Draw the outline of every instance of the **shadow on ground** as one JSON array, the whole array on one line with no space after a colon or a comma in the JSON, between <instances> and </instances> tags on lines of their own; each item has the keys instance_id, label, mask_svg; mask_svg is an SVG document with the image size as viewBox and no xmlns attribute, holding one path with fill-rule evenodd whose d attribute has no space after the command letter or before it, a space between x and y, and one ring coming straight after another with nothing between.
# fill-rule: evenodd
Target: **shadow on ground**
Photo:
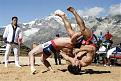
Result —
<instances>
[{"instance_id":1,"label":"shadow on ground","mask_svg":"<svg viewBox=\"0 0 121 81\"><path fill-rule=\"evenodd\" d=\"M111 73L111 71L96 71L92 69L84 69L86 70L82 70L79 74L76 75L88 74L102 74L107 73ZM66 69L57 69L60 71L65 72L69 70Z\"/></svg>"}]
</instances>

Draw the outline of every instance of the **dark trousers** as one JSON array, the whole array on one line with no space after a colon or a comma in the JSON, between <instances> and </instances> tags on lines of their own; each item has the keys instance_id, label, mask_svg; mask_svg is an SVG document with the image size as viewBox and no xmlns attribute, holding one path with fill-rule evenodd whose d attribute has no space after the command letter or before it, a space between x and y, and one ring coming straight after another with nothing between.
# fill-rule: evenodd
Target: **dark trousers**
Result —
<instances>
[{"instance_id":1,"label":"dark trousers","mask_svg":"<svg viewBox=\"0 0 121 81\"><path fill-rule=\"evenodd\" d=\"M60 66L61 64L61 55L58 54L60 53L56 53L54 54L55 64L58 65L58 61Z\"/></svg>"}]
</instances>

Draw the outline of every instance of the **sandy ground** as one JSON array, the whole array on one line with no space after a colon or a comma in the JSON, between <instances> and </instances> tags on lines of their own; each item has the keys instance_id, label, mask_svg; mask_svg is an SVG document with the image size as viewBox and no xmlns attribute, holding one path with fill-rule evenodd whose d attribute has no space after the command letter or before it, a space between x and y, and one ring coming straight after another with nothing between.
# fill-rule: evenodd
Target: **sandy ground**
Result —
<instances>
[{"instance_id":1,"label":"sandy ground","mask_svg":"<svg viewBox=\"0 0 121 81\"><path fill-rule=\"evenodd\" d=\"M121 65L120 67L118 66L106 67L99 65L101 66L91 65L87 67L83 67L82 70L90 69L91 71L91 73L89 72L78 75L74 75L69 73L67 70L67 66L65 61L62 61L63 65L54 65L54 60L49 58L50 59L48 59L50 63L51 63L53 68L54 68L56 72L54 73L47 71L49 72L43 72L46 70L45 66L43 66L39 60L38 56L36 59L36 64L39 64L35 66L37 67L36 68L38 73L34 75L30 75L30 68L31 67L27 66L28 58L26 57L20 57L20 62L22 66L21 68L18 68L14 66L14 63L10 63L6 69L4 66L4 64L0 64L0 81L121 81ZM12 57L10 57L11 62L13 60L15 59ZM2 61L3 60L2 56L0 56L0 60Z\"/></svg>"}]
</instances>

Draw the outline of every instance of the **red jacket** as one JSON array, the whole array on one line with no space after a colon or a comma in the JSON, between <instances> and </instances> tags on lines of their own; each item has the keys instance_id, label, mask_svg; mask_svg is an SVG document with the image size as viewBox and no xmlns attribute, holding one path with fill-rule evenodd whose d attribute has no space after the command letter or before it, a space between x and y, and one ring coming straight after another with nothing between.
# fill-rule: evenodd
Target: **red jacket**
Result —
<instances>
[{"instance_id":1,"label":"red jacket","mask_svg":"<svg viewBox=\"0 0 121 81\"><path fill-rule=\"evenodd\" d=\"M105 38L106 40L110 40L112 37L113 36L109 33L110 34L105 34Z\"/></svg>"}]
</instances>

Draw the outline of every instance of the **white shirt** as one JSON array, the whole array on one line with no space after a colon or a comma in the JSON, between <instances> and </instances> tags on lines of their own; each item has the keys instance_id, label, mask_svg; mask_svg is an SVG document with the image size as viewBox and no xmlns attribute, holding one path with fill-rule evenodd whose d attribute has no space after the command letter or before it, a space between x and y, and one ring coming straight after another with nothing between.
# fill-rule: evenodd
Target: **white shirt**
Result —
<instances>
[{"instance_id":1,"label":"white shirt","mask_svg":"<svg viewBox=\"0 0 121 81\"><path fill-rule=\"evenodd\" d=\"M7 38L7 42L12 42L13 34L13 28L11 24L7 26L6 26L3 36L3 38ZM21 39L22 39L22 31L20 27L17 27L15 33L14 42L17 43L18 43L18 40Z\"/></svg>"},{"instance_id":2,"label":"white shirt","mask_svg":"<svg viewBox=\"0 0 121 81\"><path fill-rule=\"evenodd\" d=\"M106 51L106 47L102 46L99 48L99 51L104 52L102 51Z\"/></svg>"}]
</instances>

